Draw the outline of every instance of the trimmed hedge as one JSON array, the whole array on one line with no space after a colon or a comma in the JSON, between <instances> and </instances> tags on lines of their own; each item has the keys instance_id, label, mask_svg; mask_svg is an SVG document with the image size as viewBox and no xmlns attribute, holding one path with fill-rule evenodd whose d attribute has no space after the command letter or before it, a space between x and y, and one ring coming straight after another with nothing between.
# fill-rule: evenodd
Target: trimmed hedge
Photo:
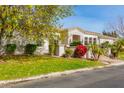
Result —
<instances>
[{"instance_id":1,"label":"trimmed hedge","mask_svg":"<svg viewBox=\"0 0 124 93\"><path fill-rule=\"evenodd\" d=\"M81 41L72 41L74 42L70 43L70 46L76 46L81 44Z\"/></svg>"},{"instance_id":2,"label":"trimmed hedge","mask_svg":"<svg viewBox=\"0 0 124 93\"><path fill-rule=\"evenodd\" d=\"M49 45L49 51L50 55L54 55L55 51L55 46L56 45L53 44Z\"/></svg>"},{"instance_id":3,"label":"trimmed hedge","mask_svg":"<svg viewBox=\"0 0 124 93\"><path fill-rule=\"evenodd\" d=\"M36 51L37 45L35 44L27 44L25 47L25 54L32 54Z\"/></svg>"},{"instance_id":4,"label":"trimmed hedge","mask_svg":"<svg viewBox=\"0 0 124 93\"><path fill-rule=\"evenodd\" d=\"M14 54L14 53L16 49L16 44L7 44L5 50L6 54Z\"/></svg>"},{"instance_id":5,"label":"trimmed hedge","mask_svg":"<svg viewBox=\"0 0 124 93\"><path fill-rule=\"evenodd\" d=\"M57 43L52 43L54 44L49 44L49 54L52 55L56 55L57 49L59 46Z\"/></svg>"}]
</instances>

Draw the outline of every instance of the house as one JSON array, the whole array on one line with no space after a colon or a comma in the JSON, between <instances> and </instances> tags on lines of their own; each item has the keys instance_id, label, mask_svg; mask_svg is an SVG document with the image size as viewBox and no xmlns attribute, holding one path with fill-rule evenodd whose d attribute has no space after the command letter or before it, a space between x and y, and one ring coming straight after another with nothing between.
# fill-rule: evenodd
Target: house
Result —
<instances>
[{"instance_id":1,"label":"house","mask_svg":"<svg viewBox=\"0 0 124 93\"><path fill-rule=\"evenodd\" d=\"M80 42L84 45L87 45L93 43L100 44L107 41L111 44L117 39L115 38L103 35L100 33L88 31L77 27L76 28L72 28L68 29L68 39L66 44L70 45L70 43L72 43L74 41L82 41Z\"/></svg>"},{"instance_id":2,"label":"house","mask_svg":"<svg viewBox=\"0 0 124 93\"><path fill-rule=\"evenodd\" d=\"M116 39L116 38L111 37L103 35L100 33L88 31L77 27L73 28L68 29L68 39L66 43L67 46L70 46L71 43L75 41L80 41L83 45L87 45L95 43L98 44L100 44L107 41L108 42L111 44L113 44ZM91 51L88 51L84 57L89 58L93 57L92 56Z\"/></svg>"}]
</instances>

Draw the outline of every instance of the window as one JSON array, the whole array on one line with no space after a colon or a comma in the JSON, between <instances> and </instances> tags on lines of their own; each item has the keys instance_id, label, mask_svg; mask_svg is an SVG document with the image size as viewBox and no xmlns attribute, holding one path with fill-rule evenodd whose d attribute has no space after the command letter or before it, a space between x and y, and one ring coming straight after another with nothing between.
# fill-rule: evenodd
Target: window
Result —
<instances>
[{"instance_id":1,"label":"window","mask_svg":"<svg viewBox=\"0 0 124 93\"><path fill-rule=\"evenodd\" d=\"M88 43L88 37L85 37L85 45L89 44Z\"/></svg>"},{"instance_id":2,"label":"window","mask_svg":"<svg viewBox=\"0 0 124 93\"><path fill-rule=\"evenodd\" d=\"M92 44L92 38L90 37L89 39L89 43Z\"/></svg>"},{"instance_id":3,"label":"window","mask_svg":"<svg viewBox=\"0 0 124 93\"><path fill-rule=\"evenodd\" d=\"M93 41L93 43L96 43L96 38L94 38Z\"/></svg>"},{"instance_id":4,"label":"window","mask_svg":"<svg viewBox=\"0 0 124 93\"><path fill-rule=\"evenodd\" d=\"M80 36L78 35L73 35L73 41L80 41Z\"/></svg>"}]
</instances>

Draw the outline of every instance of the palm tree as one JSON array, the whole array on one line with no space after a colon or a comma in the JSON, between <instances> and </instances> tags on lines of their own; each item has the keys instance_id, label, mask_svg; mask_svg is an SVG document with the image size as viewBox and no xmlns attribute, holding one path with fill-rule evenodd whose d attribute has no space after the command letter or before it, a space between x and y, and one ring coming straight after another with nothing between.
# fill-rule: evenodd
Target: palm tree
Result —
<instances>
[{"instance_id":1,"label":"palm tree","mask_svg":"<svg viewBox=\"0 0 124 93\"><path fill-rule=\"evenodd\" d=\"M113 45L111 45L111 51L114 58L117 57L118 57L119 52L120 52L124 45L124 39L122 37L120 40L119 38L116 42L115 41Z\"/></svg>"},{"instance_id":2,"label":"palm tree","mask_svg":"<svg viewBox=\"0 0 124 93\"><path fill-rule=\"evenodd\" d=\"M100 47L104 49L104 55L106 56L111 56L109 55L108 55L108 51L112 50L111 49L111 44L107 41L102 43L101 42Z\"/></svg>"},{"instance_id":3,"label":"palm tree","mask_svg":"<svg viewBox=\"0 0 124 93\"><path fill-rule=\"evenodd\" d=\"M118 56L118 50L116 45L114 44L111 45L111 50L112 58L114 58Z\"/></svg>"},{"instance_id":4,"label":"palm tree","mask_svg":"<svg viewBox=\"0 0 124 93\"><path fill-rule=\"evenodd\" d=\"M94 60L98 60L101 55L105 53L104 52L103 48L99 47L101 46L96 44L91 44L89 47L89 49L92 53L93 57Z\"/></svg>"},{"instance_id":5,"label":"palm tree","mask_svg":"<svg viewBox=\"0 0 124 93\"><path fill-rule=\"evenodd\" d=\"M120 50L124 45L124 39L120 39L116 41L115 44L117 47L117 51L121 51Z\"/></svg>"}]
</instances>

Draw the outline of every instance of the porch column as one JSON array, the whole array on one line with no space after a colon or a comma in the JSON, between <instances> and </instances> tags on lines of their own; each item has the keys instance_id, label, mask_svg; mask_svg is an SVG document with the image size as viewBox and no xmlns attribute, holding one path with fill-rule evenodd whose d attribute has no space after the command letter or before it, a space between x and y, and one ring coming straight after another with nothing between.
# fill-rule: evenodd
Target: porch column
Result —
<instances>
[{"instance_id":1,"label":"porch column","mask_svg":"<svg viewBox=\"0 0 124 93\"><path fill-rule=\"evenodd\" d=\"M64 49L65 44L59 44L56 50L57 50L56 53L57 56L63 56L64 53L65 55L65 47Z\"/></svg>"}]
</instances>

